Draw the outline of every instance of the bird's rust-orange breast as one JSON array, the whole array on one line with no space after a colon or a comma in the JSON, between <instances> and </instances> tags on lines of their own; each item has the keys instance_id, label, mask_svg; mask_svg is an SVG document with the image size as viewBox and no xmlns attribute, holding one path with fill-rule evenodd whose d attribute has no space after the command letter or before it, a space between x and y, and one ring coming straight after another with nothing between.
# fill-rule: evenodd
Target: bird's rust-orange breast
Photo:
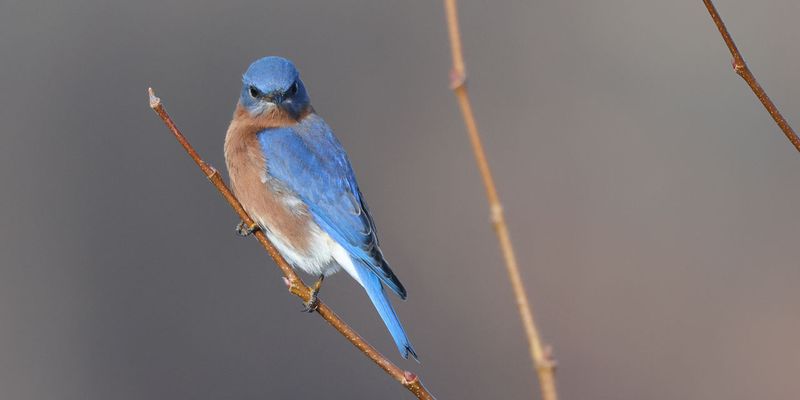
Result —
<instances>
[{"instance_id":1,"label":"bird's rust-orange breast","mask_svg":"<svg viewBox=\"0 0 800 400\"><path fill-rule=\"evenodd\" d=\"M281 238L297 252L305 252L310 248L309 227L310 217L305 204L294 204L290 209L285 200L293 195L286 188L276 187L275 183L265 178L268 174L265 157L261 149L257 134L264 129L285 126L287 122L297 121L287 115L264 115L254 118L239 104L226 134L224 153L233 191L249 215L262 226Z\"/></svg>"}]
</instances>

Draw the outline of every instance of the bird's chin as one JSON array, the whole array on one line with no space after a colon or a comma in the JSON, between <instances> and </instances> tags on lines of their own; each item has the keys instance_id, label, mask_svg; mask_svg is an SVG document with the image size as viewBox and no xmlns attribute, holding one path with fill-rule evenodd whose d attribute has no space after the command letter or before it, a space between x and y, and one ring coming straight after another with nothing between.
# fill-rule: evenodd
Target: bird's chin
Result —
<instances>
[{"instance_id":1,"label":"bird's chin","mask_svg":"<svg viewBox=\"0 0 800 400\"><path fill-rule=\"evenodd\" d=\"M260 102L254 107L249 110L251 115L255 117L275 112L278 108L277 104L270 102Z\"/></svg>"}]
</instances>

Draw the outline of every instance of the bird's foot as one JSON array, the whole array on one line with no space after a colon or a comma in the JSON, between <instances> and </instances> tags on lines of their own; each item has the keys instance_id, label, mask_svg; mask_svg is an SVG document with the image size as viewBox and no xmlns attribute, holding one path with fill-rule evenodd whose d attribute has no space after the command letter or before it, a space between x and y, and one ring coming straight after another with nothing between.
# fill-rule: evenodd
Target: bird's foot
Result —
<instances>
[{"instance_id":1,"label":"bird's foot","mask_svg":"<svg viewBox=\"0 0 800 400\"><path fill-rule=\"evenodd\" d=\"M301 312L312 313L318 309L319 305L319 299L316 292L312 290L310 297L308 301L303 302L303 308Z\"/></svg>"},{"instance_id":2,"label":"bird's foot","mask_svg":"<svg viewBox=\"0 0 800 400\"><path fill-rule=\"evenodd\" d=\"M235 227L236 233L240 236L245 237L250 235L254 232L260 229L259 225L255 222L251 225L247 226L243 220Z\"/></svg>"},{"instance_id":3,"label":"bird's foot","mask_svg":"<svg viewBox=\"0 0 800 400\"><path fill-rule=\"evenodd\" d=\"M319 302L318 295L320 291L325 276L320 274L320 276L311 289L309 300L303 303L304 307L302 311L309 313L316 311L319 306Z\"/></svg>"}]
</instances>

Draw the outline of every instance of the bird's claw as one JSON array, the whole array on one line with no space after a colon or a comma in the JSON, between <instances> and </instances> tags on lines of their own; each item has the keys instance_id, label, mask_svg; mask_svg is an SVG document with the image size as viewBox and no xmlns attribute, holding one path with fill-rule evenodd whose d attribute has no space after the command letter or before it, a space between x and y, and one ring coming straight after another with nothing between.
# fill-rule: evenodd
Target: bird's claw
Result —
<instances>
[{"instance_id":1,"label":"bird's claw","mask_svg":"<svg viewBox=\"0 0 800 400\"><path fill-rule=\"evenodd\" d=\"M303 308L301 312L312 313L318 309L319 305L319 299L316 292L312 290L310 297L308 301L303 302Z\"/></svg>"},{"instance_id":2,"label":"bird's claw","mask_svg":"<svg viewBox=\"0 0 800 400\"><path fill-rule=\"evenodd\" d=\"M322 284L325 277L324 275L320 275L317 281L312 285L310 293L309 300L303 303L304 307L302 311L304 312L311 313L317 310L319 306L319 302L318 295L321 289Z\"/></svg>"},{"instance_id":3,"label":"bird's claw","mask_svg":"<svg viewBox=\"0 0 800 400\"><path fill-rule=\"evenodd\" d=\"M247 226L243 220L235 227L236 233L240 236L245 237L250 235L254 232L260 229L258 224L254 223L251 225Z\"/></svg>"}]
</instances>

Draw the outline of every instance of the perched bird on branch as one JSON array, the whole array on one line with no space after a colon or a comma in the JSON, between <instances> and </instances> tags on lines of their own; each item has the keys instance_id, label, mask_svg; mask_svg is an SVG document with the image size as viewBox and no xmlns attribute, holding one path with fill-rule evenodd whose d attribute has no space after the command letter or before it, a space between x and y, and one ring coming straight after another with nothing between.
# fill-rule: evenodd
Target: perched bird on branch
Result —
<instances>
[{"instance_id":1,"label":"perched bird on branch","mask_svg":"<svg viewBox=\"0 0 800 400\"><path fill-rule=\"evenodd\" d=\"M406 299L406 291L385 260L380 248L374 223L359 188L347 155L331 129L311 106L308 94L296 68L290 61L279 57L266 57L253 62L243 76L241 94L226 136L224 150L231 186L246 211L257 223L252 226L238 225L239 234L247 235L260 228L289 263L296 268L319 277L312 289L311 299L305 303L305 311L314 312L318 303L317 296L324 277L343 269L363 287L389 331L403 357L417 356L384 290L384 284L402 299Z\"/></svg>"}]
</instances>

